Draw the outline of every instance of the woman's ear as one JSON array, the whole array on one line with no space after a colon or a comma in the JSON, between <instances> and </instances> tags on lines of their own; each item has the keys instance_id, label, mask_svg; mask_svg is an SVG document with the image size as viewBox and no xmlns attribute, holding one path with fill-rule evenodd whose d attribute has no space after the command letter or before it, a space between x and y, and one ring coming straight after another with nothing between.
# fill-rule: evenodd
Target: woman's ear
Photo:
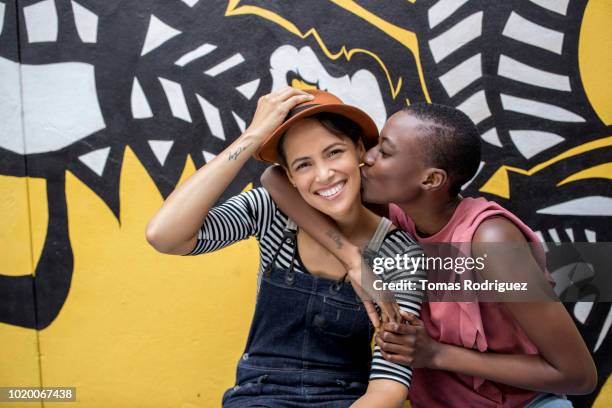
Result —
<instances>
[{"instance_id":1,"label":"woman's ear","mask_svg":"<svg viewBox=\"0 0 612 408\"><path fill-rule=\"evenodd\" d=\"M437 190L445 184L448 179L448 175L446 171L442 169L436 168L428 168L425 173L422 183L424 189L429 190Z\"/></svg>"},{"instance_id":2,"label":"woman's ear","mask_svg":"<svg viewBox=\"0 0 612 408\"><path fill-rule=\"evenodd\" d=\"M365 160L366 150L364 146L363 142L360 138L358 142L357 141L356 151L357 149L358 159L359 163L363 163Z\"/></svg>"}]
</instances>

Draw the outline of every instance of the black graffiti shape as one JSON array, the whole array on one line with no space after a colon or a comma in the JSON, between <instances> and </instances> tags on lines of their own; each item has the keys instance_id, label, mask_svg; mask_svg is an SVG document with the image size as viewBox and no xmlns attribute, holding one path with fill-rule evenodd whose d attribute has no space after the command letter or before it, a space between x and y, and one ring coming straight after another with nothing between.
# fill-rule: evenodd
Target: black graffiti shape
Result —
<instances>
[{"instance_id":1,"label":"black graffiti shape","mask_svg":"<svg viewBox=\"0 0 612 408\"><path fill-rule=\"evenodd\" d=\"M72 250L68 236L67 211L64 180L55 180L47 184L47 195L49 206L49 221L45 241L42 252L37 264L35 275L13 276L0 275L0 322L6 323L26 328L44 329L50 325L59 313L67 297L70 287L74 264Z\"/></svg>"},{"instance_id":2,"label":"black graffiti shape","mask_svg":"<svg viewBox=\"0 0 612 408\"><path fill-rule=\"evenodd\" d=\"M89 187L119 219L119 176L125 147L129 146L144 166L164 197L171 193L182 172L186 158L190 155L198 168L204 164L202 149L217 153L228 144L212 136L208 130L195 97L195 91L209 98L220 107L231 107L245 120L253 113L257 97L269 90L268 57L278 44L272 43L258 49L257 56L264 56L262 63L231 71L215 79L202 78L203 64L213 65L239 51L252 60L255 48L238 40L229 45L225 34L202 25L189 7L180 5L169 7L164 2L124 4L120 14L113 13L120 4L116 2L100 2L86 5L100 17L97 45L85 44L78 39L70 0L56 0L59 22L59 41L31 45L27 40L22 7L28 4L9 2L6 7L4 31L0 43L0 55L12 61L35 65L63 62L84 62L94 66L98 97L106 128L57 151L23 155L0 148L0 174L21 177L45 178L47 187L49 220L44 245L33 275L13 276L0 274L0 322L26 328L43 329L49 326L59 314L70 289L74 264L68 226L64 173L68 170ZM140 58L134 58L142 46L151 14L181 29L182 35L152 53ZM170 115L167 100L159 85L158 75L183 84L194 122L188 124ZM134 77L139 77L155 114L153 118L134 120L130 114L130 91ZM172 62L204 41L228 45L214 54L211 60L194 62L180 71ZM111 148L102 178L80 163L79 156L107 146ZM175 142L165 166L160 166L147 143L147 139L157 134ZM227 197L241 191L247 182L256 181L264 165L251 161L228 188ZM260 88L250 102L233 88L255 78L261 78ZM199 10L223 21L224 2L217 2ZM223 115L223 128L231 138L240 133L231 115Z\"/></svg>"}]
</instances>

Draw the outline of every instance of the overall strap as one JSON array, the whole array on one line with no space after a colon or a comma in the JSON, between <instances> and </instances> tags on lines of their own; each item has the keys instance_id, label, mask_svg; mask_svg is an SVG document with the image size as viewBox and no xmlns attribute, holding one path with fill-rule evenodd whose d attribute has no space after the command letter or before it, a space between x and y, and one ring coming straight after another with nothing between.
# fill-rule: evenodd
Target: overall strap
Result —
<instances>
[{"instance_id":1,"label":"overall strap","mask_svg":"<svg viewBox=\"0 0 612 408\"><path fill-rule=\"evenodd\" d=\"M384 217L381 217L378 227L374 235L365 248L363 249L362 256L365 262L371 267L373 266L374 260L375 259L383 242L385 237L392 225L391 221Z\"/></svg>"},{"instance_id":2,"label":"overall strap","mask_svg":"<svg viewBox=\"0 0 612 408\"><path fill-rule=\"evenodd\" d=\"M286 226L285 227L285 231L289 230L293 230L294 232L297 230L297 226L293 220L289 218L287 218Z\"/></svg>"},{"instance_id":3,"label":"overall strap","mask_svg":"<svg viewBox=\"0 0 612 408\"><path fill-rule=\"evenodd\" d=\"M288 274L286 279L288 284L293 284L295 279L294 274L294 262L296 254L297 244L297 226L294 221L288 218L286 224L280 244L275 253L271 261L264 270L264 275L269 276L279 254L283 244L286 243L292 246L292 254L290 266Z\"/></svg>"},{"instance_id":4,"label":"overall strap","mask_svg":"<svg viewBox=\"0 0 612 408\"><path fill-rule=\"evenodd\" d=\"M381 217L381 219L379 223L376 231L374 235L370 241L367 246L367 250L377 254L384 240L386 235L390 229L392 225L391 221L385 217Z\"/></svg>"},{"instance_id":5,"label":"overall strap","mask_svg":"<svg viewBox=\"0 0 612 408\"><path fill-rule=\"evenodd\" d=\"M392 226L392 224L390 220L382 216L381 219L375 232L372 238L364 249L362 255L364 259L371 268L373 264L373 260L377 255L386 235ZM347 273L336 283L340 284L344 283L349 273ZM336 284L336 288L338 287Z\"/></svg>"},{"instance_id":6,"label":"overall strap","mask_svg":"<svg viewBox=\"0 0 612 408\"><path fill-rule=\"evenodd\" d=\"M285 283L291 286L295 283L295 278L294 263L297 251L297 226L294 221L288 218L286 224L283 235L283 241L293 246L292 247L292 255L290 263L289 271L285 277Z\"/></svg>"}]
</instances>

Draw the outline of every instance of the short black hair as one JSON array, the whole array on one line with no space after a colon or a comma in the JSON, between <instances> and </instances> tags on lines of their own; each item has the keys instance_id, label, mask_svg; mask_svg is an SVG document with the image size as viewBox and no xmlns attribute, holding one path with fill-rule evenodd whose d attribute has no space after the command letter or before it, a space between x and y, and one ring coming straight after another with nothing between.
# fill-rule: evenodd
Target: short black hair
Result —
<instances>
[{"instance_id":1,"label":"short black hair","mask_svg":"<svg viewBox=\"0 0 612 408\"><path fill-rule=\"evenodd\" d=\"M470 118L463 112L453 107L434 103L423 103L419 102L406 107L401 110L424 122L422 136L425 143L420 143L424 159L429 166L445 170L448 174L450 183L449 194L454 195L459 193L462 185L469 181L476 173L480 165L481 155L481 142L477 128Z\"/></svg>"},{"instance_id":2,"label":"short black hair","mask_svg":"<svg viewBox=\"0 0 612 408\"><path fill-rule=\"evenodd\" d=\"M317 120L320 124L333 134L337 136L347 136L356 146L363 135L363 129L355 122L342 115L329 112L320 112L304 118ZM284 146L285 138L287 133L285 132L279 139L277 146L278 163L287 168L288 166Z\"/></svg>"}]
</instances>

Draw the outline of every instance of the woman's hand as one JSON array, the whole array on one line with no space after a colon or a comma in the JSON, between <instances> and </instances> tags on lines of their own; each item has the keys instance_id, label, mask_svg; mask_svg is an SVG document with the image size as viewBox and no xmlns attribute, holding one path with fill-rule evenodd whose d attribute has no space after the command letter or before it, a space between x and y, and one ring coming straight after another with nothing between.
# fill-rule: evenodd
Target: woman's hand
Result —
<instances>
[{"instance_id":1,"label":"woman's hand","mask_svg":"<svg viewBox=\"0 0 612 408\"><path fill-rule=\"evenodd\" d=\"M377 290L374 286L374 282L377 278L371 269L367 267L366 263L361 261L361 256L359 256L360 261L347 269L351 285L362 302L371 321L377 330L381 328L381 324L388 322L401 322L399 306L395 300L393 293L387 290ZM378 304L380 308L380 316L376 309L374 303Z\"/></svg>"},{"instance_id":2,"label":"woman's hand","mask_svg":"<svg viewBox=\"0 0 612 408\"><path fill-rule=\"evenodd\" d=\"M381 352L385 360L403 365L408 365L414 368L424 368L422 367L434 368L436 357L441 349L441 344L433 340L428 334L421 320L410 313L404 311L400 311L401 316L406 322L399 323L395 322L385 323L380 331L375 338L376 344L381 348Z\"/></svg>"},{"instance_id":3,"label":"woman's hand","mask_svg":"<svg viewBox=\"0 0 612 408\"><path fill-rule=\"evenodd\" d=\"M296 88L288 87L284 88L260 97L258 101L256 111L252 120L245 132L247 134L259 142L265 140L276 128L282 124L291 109L298 104L313 99L313 95Z\"/></svg>"}]
</instances>

